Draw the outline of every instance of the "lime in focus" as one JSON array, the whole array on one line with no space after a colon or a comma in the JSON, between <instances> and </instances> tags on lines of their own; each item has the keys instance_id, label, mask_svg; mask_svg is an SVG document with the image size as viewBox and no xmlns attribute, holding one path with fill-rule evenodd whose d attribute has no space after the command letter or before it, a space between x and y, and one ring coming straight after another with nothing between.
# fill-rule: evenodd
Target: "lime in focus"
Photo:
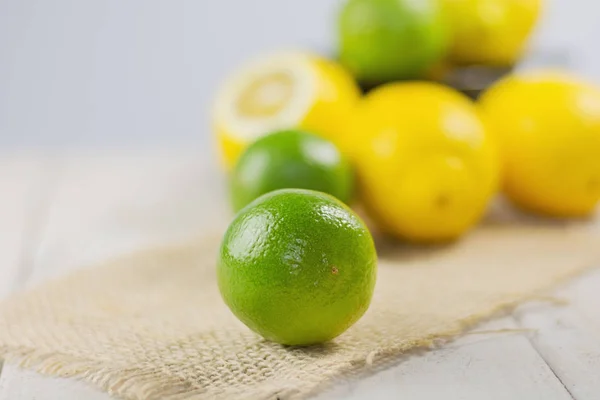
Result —
<instances>
[{"instance_id":1,"label":"lime in focus","mask_svg":"<svg viewBox=\"0 0 600 400\"><path fill-rule=\"evenodd\" d=\"M364 224L354 212L334 197L320 192L298 189L282 189L262 196L238 213L226 232L221 245L217 269L219 287L224 300L234 314L251 329L269 340L286 345L311 345L331 340L348 329L364 314L370 303L376 279L377 258L371 234Z\"/></svg>"}]
</instances>

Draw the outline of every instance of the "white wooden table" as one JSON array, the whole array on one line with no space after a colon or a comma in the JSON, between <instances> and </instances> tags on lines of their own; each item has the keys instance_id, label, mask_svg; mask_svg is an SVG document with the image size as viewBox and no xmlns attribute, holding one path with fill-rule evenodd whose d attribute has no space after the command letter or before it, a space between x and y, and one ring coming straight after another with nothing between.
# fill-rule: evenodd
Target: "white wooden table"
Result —
<instances>
[{"instance_id":1,"label":"white wooden table","mask_svg":"<svg viewBox=\"0 0 600 400\"><path fill-rule=\"evenodd\" d=\"M159 242L178 240L221 225L230 212L225 200L217 208L205 206L208 196L221 196L224 191L223 179L210 162L201 160L192 152L162 155L150 152L142 154L66 155L21 154L0 156L0 292L2 296L81 266L90 265L105 258ZM568 301L566 306L544 303L523 306L511 315L483 324L473 332L444 347L432 351L411 353L400 358L395 365L364 377L339 383L318 399L406 399L417 400L446 399L477 400L486 399L509 400L595 400L600 399L600 269L576 279L555 294ZM108 396L78 381L45 377L5 364L0 377L0 400L30 400L70 399L107 400Z\"/></svg>"}]
</instances>

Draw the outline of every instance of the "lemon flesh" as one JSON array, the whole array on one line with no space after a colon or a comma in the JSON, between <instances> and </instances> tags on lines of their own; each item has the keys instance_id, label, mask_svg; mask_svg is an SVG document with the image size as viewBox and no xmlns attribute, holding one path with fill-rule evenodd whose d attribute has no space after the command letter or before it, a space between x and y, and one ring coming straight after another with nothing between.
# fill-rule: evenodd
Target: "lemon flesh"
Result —
<instances>
[{"instance_id":1,"label":"lemon flesh","mask_svg":"<svg viewBox=\"0 0 600 400\"><path fill-rule=\"evenodd\" d=\"M244 65L230 76L220 88L216 97L213 114L213 124L224 168L230 170L246 147L259 138L274 131L295 128L308 130L332 141L339 146L344 144L349 116L359 98L360 92L352 77L340 65L313 54L298 52L283 52L260 57Z\"/></svg>"},{"instance_id":2,"label":"lemon flesh","mask_svg":"<svg viewBox=\"0 0 600 400\"><path fill-rule=\"evenodd\" d=\"M258 78L254 81L249 83L241 92L236 106L239 111L240 116L244 118L267 118L281 113L285 107L291 100L294 89L294 83L292 75L283 71L278 71Z\"/></svg>"}]
</instances>

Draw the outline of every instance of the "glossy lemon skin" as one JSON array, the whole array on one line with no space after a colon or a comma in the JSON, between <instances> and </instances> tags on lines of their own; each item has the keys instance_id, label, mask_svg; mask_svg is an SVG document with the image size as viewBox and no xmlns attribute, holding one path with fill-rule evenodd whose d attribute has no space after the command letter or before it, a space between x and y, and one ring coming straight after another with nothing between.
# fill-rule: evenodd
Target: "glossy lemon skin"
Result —
<instances>
[{"instance_id":1,"label":"glossy lemon skin","mask_svg":"<svg viewBox=\"0 0 600 400\"><path fill-rule=\"evenodd\" d=\"M306 54L313 69L317 82L317 89L311 105L303 117L291 126L280 127L282 129L295 128L307 130L316 133L332 142L342 149L346 147L349 118L360 97L360 90L352 77L343 67L332 61L313 54ZM242 152L252 141L240 140L237 135L226 128L226 121L214 120L214 130L216 134L219 151L223 167L227 170L231 170ZM264 131L265 136L272 131Z\"/></svg>"},{"instance_id":2,"label":"glossy lemon skin","mask_svg":"<svg viewBox=\"0 0 600 400\"><path fill-rule=\"evenodd\" d=\"M359 107L356 119L356 140L354 156L357 166L361 197L369 214L383 231L401 238L421 242L434 242L451 240L457 238L478 222L497 187L499 163L496 146L470 100L454 90L436 84L415 82L387 85L369 94Z\"/></svg>"},{"instance_id":3,"label":"glossy lemon skin","mask_svg":"<svg viewBox=\"0 0 600 400\"><path fill-rule=\"evenodd\" d=\"M492 128L501 146L504 167L503 186L506 193L515 203L526 209L542 214L560 217L573 217L584 216L593 212L600 197L600 90L592 85L565 73L542 71L506 78L487 91L480 100L480 109Z\"/></svg>"},{"instance_id":4,"label":"glossy lemon skin","mask_svg":"<svg viewBox=\"0 0 600 400\"><path fill-rule=\"evenodd\" d=\"M352 76L338 63L319 57L312 57L319 83L318 94L311 108L300 124L302 128L319 134L323 137L330 140L339 147L343 149L347 147L350 118L361 96L360 90Z\"/></svg>"},{"instance_id":5,"label":"glossy lemon skin","mask_svg":"<svg viewBox=\"0 0 600 400\"><path fill-rule=\"evenodd\" d=\"M448 58L456 64L480 64L505 66L514 64L522 54L526 47L527 41L539 18L542 8L542 0L442 0L443 9L452 35L452 44Z\"/></svg>"}]
</instances>

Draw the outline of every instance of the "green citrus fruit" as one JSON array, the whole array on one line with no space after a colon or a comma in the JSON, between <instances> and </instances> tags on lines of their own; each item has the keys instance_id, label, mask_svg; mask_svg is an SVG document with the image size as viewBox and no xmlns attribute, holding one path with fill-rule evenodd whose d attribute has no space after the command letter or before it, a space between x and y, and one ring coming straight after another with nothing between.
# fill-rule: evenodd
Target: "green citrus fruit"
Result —
<instances>
[{"instance_id":1,"label":"green citrus fruit","mask_svg":"<svg viewBox=\"0 0 600 400\"><path fill-rule=\"evenodd\" d=\"M332 196L319 192L300 189L282 189L262 196L238 213L226 232L221 245L217 271L219 288L225 302L236 316L251 329L269 340L288 345L309 345L327 341L341 334L357 321L369 307L376 279L376 254L372 238L364 224L354 212Z\"/></svg>"},{"instance_id":2,"label":"green citrus fruit","mask_svg":"<svg viewBox=\"0 0 600 400\"><path fill-rule=\"evenodd\" d=\"M415 78L421 76L445 55L448 43L447 30L442 17L441 7L437 0L347 0L338 17L338 29L339 55L343 64L363 82L378 83L399 79Z\"/></svg>"},{"instance_id":3,"label":"green citrus fruit","mask_svg":"<svg viewBox=\"0 0 600 400\"><path fill-rule=\"evenodd\" d=\"M286 188L296 188L316 190L331 194L347 204L351 199L353 184L353 176L350 165L334 145L327 140L307 132L296 130L288 130L270 134L262 137L247 148L238 161L232 174L230 191L233 208L238 211L252 201L262 195L274 190Z\"/></svg>"}]
</instances>

